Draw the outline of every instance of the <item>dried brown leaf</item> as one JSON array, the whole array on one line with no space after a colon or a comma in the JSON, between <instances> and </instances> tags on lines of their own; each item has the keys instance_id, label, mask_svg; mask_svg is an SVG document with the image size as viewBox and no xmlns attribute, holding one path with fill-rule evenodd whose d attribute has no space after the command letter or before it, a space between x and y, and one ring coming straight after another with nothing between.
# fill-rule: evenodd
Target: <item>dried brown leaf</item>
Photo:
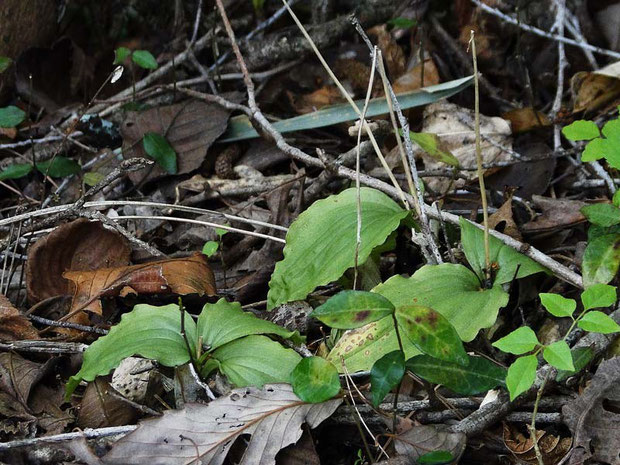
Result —
<instances>
[{"instance_id":1,"label":"dried brown leaf","mask_svg":"<svg viewBox=\"0 0 620 465\"><path fill-rule=\"evenodd\" d=\"M392 78L401 76L405 70L406 61L404 53L401 47L387 30L387 26L384 24L382 25L378 25L369 30L369 33L377 36L377 43L383 55L389 74Z\"/></svg>"},{"instance_id":2,"label":"dried brown leaf","mask_svg":"<svg viewBox=\"0 0 620 465\"><path fill-rule=\"evenodd\" d=\"M0 293L0 340L5 341L11 341L27 339L39 339L38 331L33 327L32 323L13 306L7 297Z\"/></svg>"},{"instance_id":3,"label":"dried brown leaf","mask_svg":"<svg viewBox=\"0 0 620 465\"><path fill-rule=\"evenodd\" d=\"M435 85L440 83L439 73L432 58L427 58L424 62L424 81L422 84L422 65L418 64L411 69L400 76L395 81L393 85L393 89L396 94L404 93L418 89L425 86Z\"/></svg>"},{"instance_id":4,"label":"dried brown leaf","mask_svg":"<svg viewBox=\"0 0 620 465\"><path fill-rule=\"evenodd\" d=\"M79 428L97 428L130 424L136 420L137 414L136 410L126 402L119 398L120 395L115 396L111 393L116 391L110 385L103 377L97 377L94 382L88 384L88 386L81 401L77 420Z\"/></svg>"},{"instance_id":5,"label":"dried brown leaf","mask_svg":"<svg viewBox=\"0 0 620 465\"><path fill-rule=\"evenodd\" d=\"M518 430L510 425L503 424L503 436L506 447L520 460L533 465L538 465L534 442L528 433L527 437ZM572 442L571 438L563 438L550 434L543 430L536 430L536 435L538 442L538 446L545 465L555 465L564 457L570 448Z\"/></svg>"},{"instance_id":6,"label":"dried brown leaf","mask_svg":"<svg viewBox=\"0 0 620 465\"><path fill-rule=\"evenodd\" d=\"M536 233L552 231L569 227L587 220L579 210L587 204L582 201L553 198L549 198L536 195L532 197L533 202L542 209L542 214L534 220L523 225L522 229L524 233Z\"/></svg>"},{"instance_id":7,"label":"dried brown leaf","mask_svg":"<svg viewBox=\"0 0 620 465\"><path fill-rule=\"evenodd\" d=\"M420 426L415 426L411 429L395 437L395 446L396 450L399 455L405 455L416 463L419 457L429 452L442 450L450 452L455 459L454 463L458 463L458 460L465 449L466 443L466 436L461 433L451 433L439 430L438 426L432 425L422 425Z\"/></svg>"},{"instance_id":8,"label":"dried brown leaf","mask_svg":"<svg viewBox=\"0 0 620 465\"><path fill-rule=\"evenodd\" d=\"M620 79L610 76L595 73L585 72L577 72L571 79L571 90L573 98L573 113L585 111L591 112L603 107L617 98L620 94Z\"/></svg>"},{"instance_id":9,"label":"dried brown leaf","mask_svg":"<svg viewBox=\"0 0 620 465\"><path fill-rule=\"evenodd\" d=\"M501 232L510 236L522 242L522 238L518 227L513 218L512 205L512 195L511 195L498 210L489 217L489 228L498 230L498 226L502 226Z\"/></svg>"}]
</instances>

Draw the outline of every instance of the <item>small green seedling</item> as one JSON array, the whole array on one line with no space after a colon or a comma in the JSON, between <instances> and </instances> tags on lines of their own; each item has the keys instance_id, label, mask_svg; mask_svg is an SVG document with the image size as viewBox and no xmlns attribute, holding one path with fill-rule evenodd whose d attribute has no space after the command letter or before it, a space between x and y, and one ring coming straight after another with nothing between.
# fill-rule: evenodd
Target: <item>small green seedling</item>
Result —
<instances>
[{"instance_id":1,"label":"small green seedling","mask_svg":"<svg viewBox=\"0 0 620 465\"><path fill-rule=\"evenodd\" d=\"M207 257L211 257L219 250L223 236L229 232L228 230L220 228L215 228L215 231L218 237L218 241L207 241L204 245L202 249L202 253L206 255Z\"/></svg>"}]
</instances>

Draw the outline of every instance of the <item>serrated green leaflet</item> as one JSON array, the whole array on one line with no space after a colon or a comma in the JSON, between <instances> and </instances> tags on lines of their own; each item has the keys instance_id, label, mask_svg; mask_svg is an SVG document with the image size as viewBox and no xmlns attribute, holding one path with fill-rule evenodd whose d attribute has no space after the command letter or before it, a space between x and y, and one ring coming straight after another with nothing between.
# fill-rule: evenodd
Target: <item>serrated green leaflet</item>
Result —
<instances>
[{"instance_id":1,"label":"serrated green leaflet","mask_svg":"<svg viewBox=\"0 0 620 465\"><path fill-rule=\"evenodd\" d=\"M597 204L588 205L581 208L581 211L591 223L605 227L609 227L620 223L620 208L619 208L612 204L602 203Z\"/></svg>"},{"instance_id":2,"label":"serrated green leaflet","mask_svg":"<svg viewBox=\"0 0 620 465\"><path fill-rule=\"evenodd\" d=\"M93 343L84 353L82 366L79 372L71 378L67 385L66 396L70 396L81 380L92 381L95 377L107 374L113 369L126 357L137 355L157 360L164 366L177 366L188 362L190 358L185 342L181 334L181 314L177 305L172 304L166 306L158 307L147 305L137 305L134 310L123 315L119 324L111 328L110 332ZM191 347L195 346L196 323L186 312L185 317L185 328L187 337Z\"/></svg>"},{"instance_id":3,"label":"serrated green leaflet","mask_svg":"<svg viewBox=\"0 0 620 465\"><path fill-rule=\"evenodd\" d=\"M539 343L536 335L532 329L526 326L524 326L515 330L492 344L495 347L505 352L520 355L534 350Z\"/></svg>"},{"instance_id":4,"label":"serrated green leaflet","mask_svg":"<svg viewBox=\"0 0 620 465\"><path fill-rule=\"evenodd\" d=\"M268 321L260 319L251 313L243 311L240 304L236 302L230 303L222 298L217 303L205 305L197 321L197 331L198 337L202 337L202 343L212 350L216 349L231 341L248 335L265 334L272 334L280 336L286 339L291 339L297 343L303 341L298 332L291 332L282 327Z\"/></svg>"},{"instance_id":5,"label":"serrated green leaflet","mask_svg":"<svg viewBox=\"0 0 620 465\"><path fill-rule=\"evenodd\" d=\"M14 106L8 106L0 109L0 128L12 128L17 126L26 119L26 113L18 107Z\"/></svg>"},{"instance_id":6,"label":"serrated green leaflet","mask_svg":"<svg viewBox=\"0 0 620 465\"><path fill-rule=\"evenodd\" d=\"M376 407L380 404L388 393L399 384L405 372L405 361L404 354L399 350L386 354L374 363L371 370L371 382L372 404Z\"/></svg>"},{"instance_id":7,"label":"serrated green leaflet","mask_svg":"<svg viewBox=\"0 0 620 465\"><path fill-rule=\"evenodd\" d=\"M337 395L340 390L340 384L338 371L332 363L320 357L315 356L302 359L293 370L291 376L291 383L294 392L301 400L311 403L320 403L328 400Z\"/></svg>"},{"instance_id":8,"label":"serrated green leaflet","mask_svg":"<svg viewBox=\"0 0 620 465\"><path fill-rule=\"evenodd\" d=\"M148 132L144 134L143 141L143 146L146 153L152 158L169 174L176 174L177 170L177 154L164 136L154 132Z\"/></svg>"},{"instance_id":9,"label":"serrated green leaflet","mask_svg":"<svg viewBox=\"0 0 620 465\"><path fill-rule=\"evenodd\" d=\"M563 340L559 340L547 346L543 350L543 358L551 365L561 370L574 371L575 367L574 367L570 349L567 343Z\"/></svg>"},{"instance_id":10,"label":"serrated green leaflet","mask_svg":"<svg viewBox=\"0 0 620 465\"><path fill-rule=\"evenodd\" d=\"M289 382L291 373L302 358L294 350L285 348L281 345L265 336L257 335L251 335L231 342L220 347L211 354L219 364L219 369L229 380L233 384L238 387L253 386L261 387L266 383Z\"/></svg>"},{"instance_id":11,"label":"serrated green leaflet","mask_svg":"<svg viewBox=\"0 0 620 465\"><path fill-rule=\"evenodd\" d=\"M388 299L376 293L370 292L350 290L346 290L339 293L329 299L322 305L317 308L309 315L334 328L341 329L355 329L394 313L394 307Z\"/></svg>"},{"instance_id":12,"label":"serrated green leaflet","mask_svg":"<svg viewBox=\"0 0 620 465\"><path fill-rule=\"evenodd\" d=\"M584 255L582 265L582 272L584 285L586 288L597 283L608 283L616 276L620 263L620 234L607 234L597 237L588 242Z\"/></svg>"},{"instance_id":13,"label":"serrated green leaflet","mask_svg":"<svg viewBox=\"0 0 620 465\"><path fill-rule=\"evenodd\" d=\"M330 107L314 112L274 123L273 127L281 133L324 127L359 119L359 116L348 103ZM473 83L473 75L460 79L432 86L406 93L397 96L400 105L403 110L414 107L428 104L453 95L465 89ZM245 115L231 118L226 133L217 141L221 143L260 137ZM370 99L366 114L366 118L389 113L388 103L385 98ZM364 101L355 102L360 110L364 107Z\"/></svg>"},{"instance_id":14,"label":"serrated green leaflet","mask_svg":"<svg viewBox=\"0 0 620 465\"><path fill-rule=\"evenodd\" d=\"M494 279L494 285L503 284L509 282L513 279L518 268L517 280L538 272L546 271L546 269L534 261L505 244L497 238L489 236L490 259L491 263L495 263L500 267ZM461 217L460 221L462 246L468 261L471 266L480 279L483 280L485 276L484 270L485 266L484 239L484 232L469 221Z\"/></svg>"},{"instance_id":15,"label":"serrated green leaflet","mask_svg":"<svg viewBox=\"0 0 620 465\"><path fill-rule=\"evenodd\" d=\"M325 285L340 278L346 270L354 266L356 235L356 188L350 188L340 193L314 203L293 222L287 234L283 260L277 263L269 284L268 303L266 308L270 309L289 301L303 299L318 286ZM386 195L374 189L361 188L362 215L361 246L359 252L359 263L365 262L374 248L382 244L408 214Z\"/></svg>"},{"instance_id":16,"label":"serrated green leaflet","mask_svg":"<svg viewBox=\"0 0 620 465\"><path fill-rule=\"evenodd\" d=\"M577 120L562 129L562 133L567 139L575 141L590 140L600 137L600 132L597 125L593 121L583 120Z\"/></svg>"},{"instance_id":17,"label":"serrated green leaflet","mask_svg":"<svg viewBox=\"0 0 620 465\"><path fill-rule=\"evenodd\" d=\"M55 158L42 162L36 164L37 170L43 174L52 177L57 178L69 176L80 172L81 168L77 162L63 156L57 156Z\"/></svg>"},{"instance_id":18,"label":"serrated green leaflet","mask_svg":"<svg viewBox=\"0 0 620 465\"><path fill-rule=\"evenodd\" d=\"M413 305L405 305L397 308L395 315L403 337L407 337L421 352L439 359L467 365L469 360L457 332L447 319L438 312L428 307Z\"/></svg>"},{"instance_id":19,"label":"serrated green leaflet","mask_svg":"<svg viewBox=\"0 0 620 465\"><path fill-rule=\"evenodd\" d=\"M460 364L439 360L427 355L417 355L406 362L407 369L429 382L443 385L455 393L466 395L473 395L485 392L503 384L506 376L506 369L501 367L482 357L476 357L468 356L469 363L465 366Z\"/></svg>"},{"instance_id":20,"label":"serrated green leaflet","mask_svg":"<svg viewBox=\"0 0 620 465\"><path fill-rule=\"evenodd\" d=\"M539 295L542 304L549 313L557 317L571 317L576 308L576 300L566 298L557 294L547 293L541 293Z\"/></svg>"},{"instance_id":21,"label":"serrated green leaflet","mask_svg":"<svg viewBox=\"0 0 620 465\"><path fill-rule=\"evenodd\" d=\"M444 316L454 327L462 340L467 342L473 340L480 329L492 326L496 319L500 308L506 305L508 301L508 294L499 287L494 287L490 289L482 289L479 280L474 273L464 266L456 264L443 264L439 265L426 265L421 268L410 278L395 276L376 287L373 291L386 297L397 307L405 305L420 305L432 308Z\"/></svg>"},{"instance_id":22,"label":"serrated green leaflet","mask_svg":"<svg viewBox=\"0 0 620 465\"><path fill-rule=\"evenodd\" d=\"M389 316L357 329L346 331L329 353L327 359L331 361L341 373L345 371L342 365L343 361L349 372L364 371L370 370L374 363L385 354L399 349L392 316ZM402 338L402 341L406 359L417 355L421 352L406 338Z\"/></svg>"},{"instance_id":23,"label":"serrated green leaflet","mask_svg":"<svg viewBox=\"0 0 620 465\"><path fill-rule=\"evenodd\" d=\"M615 303L617 299L616 288L613 286L605 284L594 284L586 289L581 295L581 299L585 310L589 310L595 308L609 307Z\"/></svg>"},{"instance_id":24,"label":"serrated green leaflet","mask_svg":"<svg viewBox=\"0 0 620 465\"><path fill-rule=\"evenodd\" d=\"M604 334L611 334L620 331L620 327L612 318L600 311L589 311L579 320L578 325L581 329L592 332L596 332Z\"/></svg>"},{"instance_id":25,"label":"serrated green leaflet","mask_svg":"<svg viewBox=\"0 0 620 465\"><path fill-rule=\"evenodd\" d=\"M134 63L142 68L152 70L157 69L158 65L156 60L150 52L145 50L137 50L132 53L132 60Z\"/></svg>"},{"instance_id":26,"label":"serrated green leaflet","mask_svg":"<svg viewBox=\"0 0 620 465\"><path fill-rule=\"evenodd\" d=\"M538 363L537 359L535 355L530 355L526 356L520 357L509 367L506 378L506 385L509 391L510 399L512 401L519 395L529 389L533 384L536 377L536 371Z\"/></svg>"},{"instance_id":27,"label":"serrated green leaflet","mask_svg":"<svg viewBox=\"0 0 620 465\"><path fill-rule=\"evenodd\" d=\"M8 179L18 179L23 177L27 175L31 172L33 168L33 164L13 164L8 166L0 172L0 181Z\"/></svg>"}]
</instances>

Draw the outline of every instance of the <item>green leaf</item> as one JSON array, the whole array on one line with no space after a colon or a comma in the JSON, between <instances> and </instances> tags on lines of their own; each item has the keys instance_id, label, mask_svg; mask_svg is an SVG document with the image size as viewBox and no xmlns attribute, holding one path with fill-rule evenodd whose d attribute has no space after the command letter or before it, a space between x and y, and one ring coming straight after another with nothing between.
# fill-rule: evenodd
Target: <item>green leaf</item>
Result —
<instances>
[{"instance_id":1,"label":"green leaf","mask_svg":"<svg viewBox=\"0 0 620 465\"><path fill-rule=\"evenodd\" d=\"M261 335L252 335L240 339L236 339L231 342L220 347L211 354L219 363L219 369L235 387L255 386L260 388L264 383L288 383L293 370L302 358L294 350L285 348L281 344Z\"/></svg>"},{"instance_id":2,"label":"green leaf","mask_svg":"<svg viewBox=\"0 0 620 465\"><path fill-rule=\"evenodd\" d=\"M152 158L169 174L177 174L177 154L164 136L154 132L148 132L144 134L143 145L146 153Z\"/></svg>"},{"instance_id":3,"label":"green leaf","mask_svg":"<svg viewBox=\"0 0 620 465\"><path fill-rule=\"evenodd\" d=\"M222 238L223 236L229 232L227 229L219 228L215 228L215 231L218 236L218 237Z\"/></svg>"},{"instance_id":4,"label":"green leaf","mask_svg":"<svg viewBox=\"0 0 620 465\"><path fill-rule=\"evenodd\" d=\"M13 60L9 58L4 56L0 56L0 73L2 73L5 71L6 71L13 61Z\"/></svg>"},{"instance_id":5,"label":"green leaf","mask_svg":"<svg viewBox=\"0 0 620 465\"><path fill-rule=\"evenodd\" d=\"M303 299L317 287L339 279L347 269L354 266L356 235L356 188L350 188L340 193L314 203L293 222L287 234L283 260L277 263L270 282L267 308L271 309L288 301ZM377 190L363 187L361 191L362 217L361 244L358 263L364 263L374 248L382 244L408 213L386 195Z\"/></svg>"},{"instance_id":6,"label":"green leaf","mask_svg":"<svg viewBox=\"0 0 620 465\"><path fill-rule=\"evenodd\" d=\"M436 134L428 133L417 133L410 131L409 134L410 139L418 145L425 152L431 157L436 160L451 166L458 167L459 163L458 159L449 151L442 148L440 139Z\"/></svg>"},{"instance_id":7,"label":"green leaf","mask_svg":"<svg viewBox=\"0 0 620 465\"><path fill-rule=\"evenodd\" d=\"M181 314L177 305L173 304L159 307L143 304L135 306L132 311L123 315L119 324L112 327L109 333L92 343L84 353L82 366L79 372L69 380L66 390L66 398L70 396L81 381L93 381L97 376L106 375L124 359L133 355L137 355L156 360L162 365L172 367L181 365L188 362L190 358L185 341L181 335ZM191 348L195 347L196 335L196 324L190 315L186 313L184 318L186 335Z\"/></svg>"},{"instance_id":8,"label":"green leaf","mask_svg":"<svg viewBox=\"0 0 620 465\"><path fill-rule=\"evenodd\" d=\"M594 284L586 289L581 295L581 299L585 310L589 310L594 308L608 307L616 303L617 298L616 291L616 287L605 284Z\"/></svg>"},{"instance_id":9,"label":"green leaf","mask_svg":"<svg viewBox=\"0 0 620 465\"><path fill-rule=\"evenodd\" d=\"M96 172L88 172L84 174L83 179L84 183L89 186L93 186L97 184L102 181L105 177L102 173Z\"/></svg>"},{"instance_id":10,"label":"green leaf","mask_svg":"<svg viewBox=\"0 0 620 465\"><path fill-rule=\"evenodd\" d=\"M132 54L132 61L141 68L153 70L159 68L156 60L150 52L146 50L135 50Z\"/></svg>"},{"instance_id":11,"label":"green leaf","mask_svg":"<svg viewBox=\"0 0 620 465\"><path fill-rule=\"evenodd\" d=\"M575 141L589 140L600 137L600 132L597 125L593 121L585 120L577 120L562 129L562 132L565 137L570 140Z\"/></svg>"},{"instance_id":12,"label":"green leaf","mask_svg":"<svg viewBox=\"0 0 620 465\"><path fill-rule=\"evenodd\" d=\"M372 322L380 319L393 313L395 309L389 300L378 294L371 292L351 290L345 290L328 299L324 304L318 307L312 312L310 316L318 319L324 323L334 328L341 329L351 329L358 328Z\"/></svg>"},{"instance_id":13,"label":"green leaf","mask_svg":"<svg viewBox=\"0 0 620 465\"><path fill-rule=\"evenodd\" d=\"M591 223L605 227L609 227L620 223L620 208L619 208L612 204L602 203L597 203L599 204L588 205L581 208L581 212Z\"/></svg>"},{"instance_id":14,"label":"green leaf","mask_svg":"<svg viewBox=\"0 0 620 465\"><path fill-rule=\"evenodd\" d=\"M27 175L32 171L33 167L31 164L12 164L8 166L0 172L0 181L8 179L18 179L23 177Z\"/></svg>"},{"instance_id":15,"label":"green leaf","mask_svg":"<svg viewBox=\"0 0 620 465\"><path fill-rule=\"evenodd\" d=\"M510 401L512 401L518 396L529 389L534 383L536 376L536 371L538 363L536 355L529 355L527 356L520 357L509 367L506 379L506 385L509 391L510 397Z\"/></svg>"},{"instance_id":16,"label":"green leaf","mask_svg":"<svg viewBox=\"0 0 620 465\"><path fill-rule=\"evenodd\" d=\"M18 107L14 106L8 106L0 109L0 128L12 128L17 126L26 119L26 113Z\"/></svg>"},{"instance_id":17,"label":"green leaf","mask_svg":"<svg viewBox=\"0 0 620 465\"><path fill-rule=\"evenodd\" d=\"M358 114L346 103L274 123L273 127L281 133L311 129L335 125L347 121L353 121L359 119ZM456 94L473 84L473 75L463 78L397 95L399 103L403 110L410 108L429 104ZM230 118L227 132L217 141L222 143L260 137L244 114L243 116ZM370 99L366 115L367 118L388 113L389 109L388 104L385 98ZM360 111L364 106L364 101L359 99L356 103Z\"/></svg>"},{"instance_id":18,"label":"green leaf","mask_svg":"<svg viewBox=\"0 0 620 465\"><path fill-rule=\"evenodd\" d=\"M559 340L543 348L543 358L551 365L561 370L574 371L574 368L571 351L567 343L563 340Z\"/></svg>"},{"instance_id":19,"label":"green leaf","mask_svg":"<svg viewBox=\"0 0 620 465\"><path fill-rule=\"evenodd\" d=\"M514 278L518 266L519 268L516 278L520 279L535 273L548 271L545 268L524 255L511 248L495 237L489 236L490 259L491 263L495 263L500 267L495 277L494 285L503 284L509 282ZM484 239L484 232L469 221L461 217L460 221L462 246L469 263L482 282L485 277L484 271L485 266Z\"/></svg>"},{"instance_id":20,"label":"green leaf","mask_svg":"<svg viewBox=\"0 0 620 465\"><path fill-rule=\"evenodd\" d=\"M533 330L527 326L523 326L513 331L506 336L496 341L492 345L504 352L520 355L534 350L539 344L537 337Z\"/></svg>"},{"instance_id":21,"label":"green leaf","mask_svg":"<svg viewBox=\"0 0 620 465\"><path fill-rule=\"evenodd\" d=\"M372 404L376 407L380 404L389 392L400 383L405 372L405 360L404 355L399 349L386 354L373 364L370 375L371 382Z\"/></svg>"},{"instance_id":22,"label":"green leaf","mask_svg":"<svg viewBox=\"0 0 620 465\"><path fill-rule=\"evenodd\" d=\"M458 363L465 365L469 360L456 330L445 317L438 312L428 307L412 305L397 307L395 315L403 336L408 338L421 351L438 359Z\"/></svg>"},{"instance_id":23,"label":"green leaf","mask_svg":"<svg viewBox=\"0 0 620 465\"><path fill-rule=\"evenodd\" d=\"M612 200L613 205L614 205L619 208L620 208L620 190L617 190L614 194Z\"/></svg>"},{"instance_id":24,"label":"green leaf","mask_svg":"<svg viewBox=\"0 0 620 465\"><path fill-rule=\"evenodd\" d=\"M202 343L212 350L216 349L234 340L248 335L265 334L274 334L298 343L301 339L298 333L289 331L282 327L268 321L259 318L249 312L244 312L238 302L229 303L221 297L216 304L206 303L197 321L197 335L202 338Z\"/></svg>"},{"instance_id":25,"label":"green leaf","mask_svg":"<svg viewBox=\"0 0 620 465\"><path fill-rule=\"evenodd\" d=\"M400 17L395 17L397 18L390 19L387 23L395 28L404 29L408 29L414 27L417 23L416 21L408 18Z\"/></svg>"},{"instance_id":26,"label":"green leaf","mask_svg":"<svg viewBox=\"0 0 620 465\"><path fill-rule=\"evenodd\" d=\"M56 156L55 158L36 164L37 170L43 174L55 178L66 177L81 172L81 167L77 162L63 156Z\"/></svg>"},{"instance_id":27,"label":"green leaf","mask_svg":"<svg viewBox=\"0 0 620 465\"><path fill-rule=\"evenodd\" d=\"M394 304L397 308L404 305L420 305L432 308L443 315L454 327L462 340L467 342L473 340L480 329L492 326L496 319L500 308L506 305L508 301L508 294L498 286L488 289L482 289L479 280L474 273L462 265L454 264L424 265L410 278L405 278L401 276L394 276L384 283L377 286L373 291L383 295Z\"/></svg>"},{"instance_id":28,"label":"green leaf","mask_svg":"<svg viewBox=\"0 0 620 465\"><path fill-rule=\"evenodd\" d=\"M616 276L620 263L620 234L606 234L589 241L584 253L582 265L582 273L584 285L587 288L597 283L608 283Z\"/></svg>"},{"instance_id":29,"label":"green leaf","mask_svg":"<svg viewBox=\"0 0 620 465\"><path fill-rule=\"evenodd\" d=\"M338 371L332 363L320 357L314 356L302 359L294 369L291 375L291 384L293 388L293 392L303 401L311 403L320 403L328 400L337 395L341 389Z\"/></svg>"},{"instance_id":30,"label":"green leaf","mask_svg":"<svg viewBox=\"0 0 620 465\"><path fill-rule=\"evenodd\" d=\"M357 329L346 331L337 342L328 355L327 359L335 365L340 372L344 372L343 362L349 372L364 371L370 370L376 361L388 353L399 349L392 315ZM402 342L405 353L405 360L421 352L407 338L403 337Z\"/></svg>"},{"instance_id":31,"label":"green leaf","mask_svg":"<svg viewBox=\"0 0 620 465\"><path fill-rule=\"evenodd\" d=\"M607 162L610 166L616 169L620 169L620 118L619 118L608 121L602 128L602 133L605 137L602 146L604 155Z\"/></svg>"},{"instance_id":32,"label":"green leaf","mask_svg":"<svg viewBox=\"0 0 620 465\"><path fill-rule=\"evenodd\" d=\"M265 2L265 0L252 0L253 6L256 11L258 11L262 10Z\"/></svg>"},{"instance_id":33,"label":"green leaf","mask_svg":"<svg viewBox=\"0 0 620 465\"><path fill-rule=\"evenodd\" d=\"M219 247L219 243L216 241L207 241L204 245L202 249L202 253L209 257L213 256L217 251Z\"/></svg>"},{"instance_id":34,"label":"green leaf","mask_svg":"<svg viewBox=\"0 0 620 465\"><path fill-rule=\"evenodd\" d=\"M620 326L612 318L600 311L591 311L583 315L583 316L578 322L578 326L585 331L607 334L614 333L620 331Z\"/></svg>"},{"instance_id":35,"label":"green leaf","mask_svg":"<svg viewBox=\"0 0 620 465\"><path fill-rule=\"evenodd\" d=\"M469 362L467 366L455 363L444 361L425 355L418 355L408 360L406 365L407 369L429 382L443 385L455 393L469 396L485 392L503 384L506 377L506 369L501 367L482 357L468 356Z\"/></svg>"},{"instance_id":36,"label":"green leaf","mask_svg":"<svg viewBox=\"0 0 620 465\"><path fill-rule=\"evenodd\" d=\"M580 371L593 359L594 355L592 348L588 347L579 347L571 350L571 356L573 361L574 369L573 371L558 370L558 373L556 377L556 381L560 382L577 373Z\"/></svg>"},{"instance_id":37,"label":"green leaf","mask_svg":"<svg viewBox=\"0 0 620 465\"><path fill-rule=\"evenodd\" d=\"M607 142L605 139L597 138L590 141L586 146L582 154L581 159L582 162L586 162L595 161L603 158L607 149Z\"/></svg>"},{"instance_id":38,"label":"green leaf","mask_svg":"<svg viewBox=\"0 0 620 465\"><path fill-rule=\"evenodd\" d=\"M542 304L549 313L557 317L571 317L576 308L576 301L573 299L569 299L557 294L547 293L540 293L539 295Z\"/></svg>"},{"instance_id":39,"label":"green leaf","mask_svg":"<svg viewBox=\"0 0 620 465\"><path fill-rule=\"evenodd\" d=\"M417 463L421 465L441 465L448 464L454 461L454 457L451 453L447 451L440 450L426 453L421 456L417 459Z\"/></svg>"},{"instance_id":40,"label":"green leaf","mask_svg":"<svg viewBox=\"0 0 620 465\"><path fill-rule=\"evenodd\" d=\"M115 50L115 58L113 64L116 65L122 65L130 54L131 54L131 51L126 47L120 47Z\"/></svg>"}]
</instances>

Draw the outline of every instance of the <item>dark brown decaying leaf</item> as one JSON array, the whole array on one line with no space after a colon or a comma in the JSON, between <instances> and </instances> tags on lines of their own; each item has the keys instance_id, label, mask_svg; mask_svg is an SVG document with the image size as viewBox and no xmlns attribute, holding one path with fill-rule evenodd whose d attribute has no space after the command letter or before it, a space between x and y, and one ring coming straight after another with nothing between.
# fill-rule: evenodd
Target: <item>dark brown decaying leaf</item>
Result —
<instances>
[{"instance_id":1,"label":"dark brown decaying leaf","mask_svg":"<svg viewBox=\"0 0 620 465\"><path fill-rule=\"evenodd\" d=\"M5 341L11 341L27 339L39 339L38 331L33 327L32 323L15 308L6 296L0 294L0 340Z\"/></svg>"},{"instance_id":2,"label":"dark brown decaying leaf","mask_svg":"<svg viewBox=\"0 0 620 465\"><path fill-rule=\"evenodd\" d=\"M269 384L261 390L254 388L236 389L226 396L219 398L207 405L189 403L184 410L164 412L163 417L142 422L137 430L120 440L101 461L106 464L131 464L166 465L185 464L193 462L206 464L221 464L235 441L240 435L251 435L240 465L265 465L274 464L276 454L283 448L298 441L302 433L301 425L305 422L312 429L332 414L343 400L337 399L318 404L309 404L302 401L294 394L289 384Z\"/></svg>"},{"instance_id":3,"label":"dark brown decaying leaf","mask_svg":"<svg viewBox=\"0 0 620 465\"><path fill-rule=\"evenodd\" d=\"M489 217L489 228L498 230L520 241L523 241L518 227L513 218L512 205L512 194L509 197L499 209ZM502 226L501 230L498 226Z\"/></svg>"},{"instance_id":4,"label":"dark brown decaying leaf","mask_svg":"<svg viewBox=\"0 0 620 465\"><path fill-rule=\"evenodd\" d=\"M172 294L185 295L189 294L208 295L215 295L216 291L213 273L209 266L205 255L197 253L189 257L174 259L167 259L138 265L113 268L104 268L93 271L72 271L62 274L69 281L73 298L71 308L71 313L83 310L100 315L102 310L99 298L109 296L125 296L129 294ZM68 320L83 324L88 322L88 316L81 311Z\"/></svg>"},{"instance_id":5,"label":"dark brown decaying leaf","mask_svg":"<svg viewBox=\"0 0 620 465\"><path fill-rule=\"evenodd\" d=\"M131 251L128 241L118 233L105 228L100 222L92 222L82 218L72 222L62 225L43 238L39 239L29 250L26 266L26 282L28 298L32 304L50 297L70 294L70 283L61 275L66 271L87 271L104 268L128 265Z\"/></svg>"},{"instance_id":6,"label":"dark brown decaying leaf","mask_svg":"<svg viewBox=\"0 0 620 465\"><path fill-rule=\"evenodd\" d=\"M533 202L542 210L542 214L534 220L527 223L522 226L523 233L537 233L548 232L569 227L586 220L585 216L579 211L586 203L582 201L552 198L549 198L536 195L532 197Z\"/></svg>"},{"instance_id":7,"label":"dark brown decaying leaf","mask_svg":"<svg viewBox=\"0 0 620 465\"><path fill-rule=\"evenodd\" d=\"M573 456L579 456L584 460L591 459L613 465L620 465L620 414L618 408L620 404L620 357L617 356L601 363L595 375L588 386L582 394L572 402L565 405L562 409L564 420L573 434Z\"/></svg>"},{"instance_id":8,"label":"dark brown decaying leaf","mask_svg":"<svg viewBox=\"0 0 620 465\"><path fill-rule=\"evenodd\" d=\"M520 460L533 465L537 465L538 461L533 439L529 433L525 434L508 424L503 424L503 437L506 447ZM545 463L558 463L565 455L569 451L572 441L570 437L561 437L550 434L543 430L536 430L536 435L538 442L538 447Z\"/></svg>"},{"instance_id":9,"label":"dark brown decaying leaf","mask_svg":"<svg viewBox=\"0 0 620 465\"><path fill-rule=\"evenodd\" d=\"M79 428L97 428L129 424L135 421L137 414L136 410L127 403L120 399L120 395L115 396L111 393L115 391L104 378L100 377L93 382L89 383L83 396L81 402L77 420Z\"/></svg>"},{"instance_id":10,"label":"dark brown decaying leaf","mask_svg":"<svg viewBox=\"0 0 620 465\"><path fill-rule=\"evenodd\" d=\"M50 367L52 362L41 364L27 360L14 353L0 353L0 391L8 394L24 406L27 406L31 390L38 381L46 374Z\"/></svg>"},{"instance_id":11,"label":"dark brown decaying leaf","mask_svg":"<svg viewBox=\"0 0 620 465\"><path fill-rule=\"evenodd\" d=\"M164 136L172 146L177 155L177 162L178 174L188 173L199 168L205 159L207 151L214 141L225 131L230 112L217 105L195 100L189 100L184 102L167 106L153 108L141 113L131 112L121 126L121 134L123 138L123 155L125 159L136 157L147 157L142 144L142 139L145 133L154 132ZM146 174L142 172L136 172L129 175L133 183L138 183L146 179L150 180L167 174L158 166L154 166L152 170Z\"/></svg>"},{"instance_id":12,"label":"dark brown decaying leaf","mask_svg":"<svg viewBox=\"0 0 620 465\"><path fill-rule=\"evenodd\" d=\"M465 434L459 433L450 433L441 431L434 425L423 425L419 426L415 426L411 429L395 437L395 447L398 454L408 456L414 464L419 457L429 452L436 451L447 451L451 453L457 463L465 448L466 444L466 438Z\"/></svg>"},{"instance_id":13,"label":"dark brown decaying leaf","mask_svg":"<svg viewBox=\"0 0 620 465\"><path fill-rule=\"evenodd\" d=\"M29 406L31 410L36 417L38 426L44 430L47 435L58 434L62 433L71 424L76 420L72 413L72 409L61 410L60 406L64 403L64 385L60 383L54 388L49 387L44 384L40 383L34 387L30 396Z\"/></svg>"},{"instance_id":14,"label":"dark brown decaying leaf","mask_svg":"<svg viewBox=\"0 0 620 465\"><path fill-rule=\"evenodd\" d=\"M277 458L277 465L321 465L321 462L317 452L315 446L311 433L308 431L304 431L300 440L295 444L287 447L281 451Z\"/></svg>"}]
</instances>

